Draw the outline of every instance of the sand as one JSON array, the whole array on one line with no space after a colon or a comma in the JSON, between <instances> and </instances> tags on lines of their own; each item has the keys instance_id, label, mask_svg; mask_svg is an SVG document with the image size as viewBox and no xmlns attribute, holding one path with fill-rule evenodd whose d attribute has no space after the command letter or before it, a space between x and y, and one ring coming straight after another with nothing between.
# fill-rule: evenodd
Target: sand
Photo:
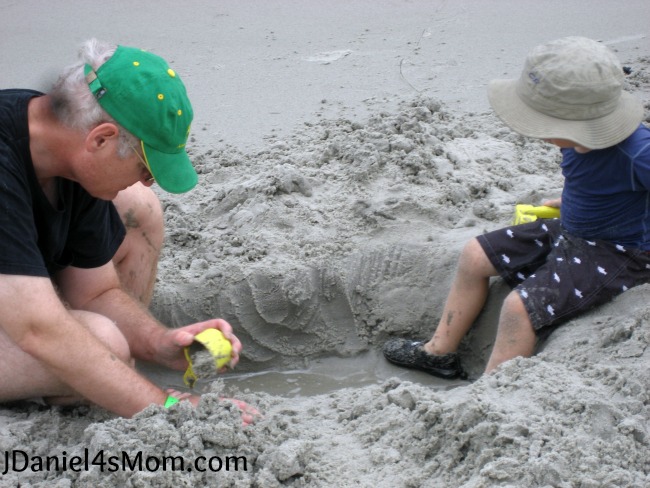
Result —
<instances>
[{"instance_id":1,"label":"sand","mask_svg":"<svg viewBox=\"0 0 650 488\"><path fill-rule=\"evenodd\" d=\"M0 408L0 454L16 452L19 469L25 465L22 455L67 461L57 469L22 469L0 474L0 486L67 487L297 486L456 487L650 487L650 285L638 287L554 331L533 358L508 361L490 376L481 376L494 336L496 317L506 288L498 278L492 282L490 300L460 350L471 380L448 382L388 365L378 352L387 336L429 337L433 331L462 246L472 236L509 223L515 203L537 203L560 194L559 153L552 146L513 135L481 103L469 110L431 90L407 86L423 79L402 64L401 90L350 102L339 91L337 101L320 99L323 110L313 110L278 128L251 126L251 136L227 137L230 127L203 119L193 135L191 152L200 175L200 185L188 196L159 195L165 208L167 232L152 312L172 327L219 316L229 320L244 345L243 359L234 372L217 376L206 363L199 365L202 402L196 410L184 403L167 410L153 405L132 419L119 419L97 407L49 408L29 403ZM622 62L633 68L626 87L643 99L650 115L650 59L634 49L648 42L631 30ZM354 45L298 53L305 63L335 70L358 54ZM237 409L218 399L223 394L246 400L265 414L253 426L242 427ZM162 385L181 385L180 375L139 366ZM453 19L444 3L436 7L449 28ZM405 5L405 15L415 15L417 3ZM414 43L428 38L426 28L415 35ZM0 471L8 467L0 455Z\"/></svg>"}]
</instances>

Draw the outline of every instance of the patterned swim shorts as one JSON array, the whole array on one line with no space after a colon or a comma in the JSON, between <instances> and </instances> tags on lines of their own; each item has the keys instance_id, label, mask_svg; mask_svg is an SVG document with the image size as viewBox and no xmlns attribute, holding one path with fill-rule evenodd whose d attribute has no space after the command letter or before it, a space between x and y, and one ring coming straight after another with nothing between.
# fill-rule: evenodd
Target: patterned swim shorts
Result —
<instances>
[{"instance_id":1,"label":"patterned swim shorts","mask_svg":"<svg viewBox=\"0 0 650 488\"><path fill-rule=\"evenodd\" d=\"M569 320L593 307L607 302L628 289L650 281L650 254L643 250L629 249L623 246L600 240L591 241L569 235L562 228L559 219L541 219L530 223L508 227L478 236L478 240L493 265L502 277L521 297L533 326L537 330Z\"/></svg>"}]
</instances>

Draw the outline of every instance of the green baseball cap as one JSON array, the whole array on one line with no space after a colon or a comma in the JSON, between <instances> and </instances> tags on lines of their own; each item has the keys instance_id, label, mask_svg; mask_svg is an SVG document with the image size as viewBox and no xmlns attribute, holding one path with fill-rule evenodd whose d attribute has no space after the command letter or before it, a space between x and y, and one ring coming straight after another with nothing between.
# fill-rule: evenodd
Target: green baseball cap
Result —
<instances>
[{"instance_id":1,"label":"green baseball cap","mask_svg":"<svg viewBox=\"0 0 650 488\"><path fill-rule=\"evenodd\" d=\"M114 54L96 70L86 63L85 73L89 88L103 109L123 127L141 140L144 157L152 175L161 188L172 193L181 193L191 190L199 180L185 148L193 116L193 112L185 87L177 73L161 57L137 48L118 46Z\"/></svg>"}]
</instances>

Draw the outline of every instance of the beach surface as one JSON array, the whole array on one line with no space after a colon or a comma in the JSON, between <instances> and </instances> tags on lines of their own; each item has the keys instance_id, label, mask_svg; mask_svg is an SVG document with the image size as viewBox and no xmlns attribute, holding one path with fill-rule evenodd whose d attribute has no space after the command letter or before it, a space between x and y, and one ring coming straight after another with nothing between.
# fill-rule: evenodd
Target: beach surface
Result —
<instances>
[{"instance_id":1,"label":"beach surface","mask_svg":"<svg viewBox=\"0 0 650 488\"><path fill-rule=\"evenodd\" d=\"M557 148L513 134L490 111L485 90L490 79L518 77L526 52L542 42L569 35L584 35L608 44L630 70L625 87L644 101L650 124L650 5L647 1L611 2L560 2L380 1L338 2L261 1L117 2L100 7L61 1L44 10L35 1L5 2L0 25L0 88L19 87L47 90L59 68L72 62L78 45L89 36L148 49L167 58L186 83L196 113L189 148L200 178L197 188L184 196L160 193L168 229L151 311L172 328L216 317L228 319L245 348L236 370L218 376L206 361L197 365L202 402L196 410L183 402L167 410L153 405L132 419L117 418L97 407L51 408L29 403L0 407L0 487L177 487L181 486L256 487L296 486L455 487L642 487L650 485L650 288L642 285L554 330L532 358L510 360L489 376L481 376L493 342L500 304L508 289L498 278L491 282L488 304L459 350L471 380L448 382L388 365L379 349L389 336L429 338L438 321L460 250L470 237L509 224L516 203L537 203L560 195L562 185ZM264 413L254 425L242 427L238 410L220 396L240 397ZM160 385L183 388L182 375L141 364L137 366ZM60 466L36 467L29 460L49 458Z\"/></svg>"}]
</instances>

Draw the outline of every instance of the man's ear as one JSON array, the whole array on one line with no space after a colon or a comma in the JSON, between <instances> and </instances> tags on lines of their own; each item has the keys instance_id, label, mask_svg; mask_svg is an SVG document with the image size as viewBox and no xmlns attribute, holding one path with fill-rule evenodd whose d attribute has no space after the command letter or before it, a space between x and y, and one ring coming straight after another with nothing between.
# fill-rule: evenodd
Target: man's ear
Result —
<instances>
[{"instance_id":1,"label":"man's ear","mask_svg":"<svg viewBox=\"0 0 650 488\"><path fill-rule=\"evenodd\" d=\"M109 142L114 142L119 136L119 128L113 123L106 122L99 125L92 129L85 138L86 149L91 153L104 148Z\"/></svg>"}]
</instances>

